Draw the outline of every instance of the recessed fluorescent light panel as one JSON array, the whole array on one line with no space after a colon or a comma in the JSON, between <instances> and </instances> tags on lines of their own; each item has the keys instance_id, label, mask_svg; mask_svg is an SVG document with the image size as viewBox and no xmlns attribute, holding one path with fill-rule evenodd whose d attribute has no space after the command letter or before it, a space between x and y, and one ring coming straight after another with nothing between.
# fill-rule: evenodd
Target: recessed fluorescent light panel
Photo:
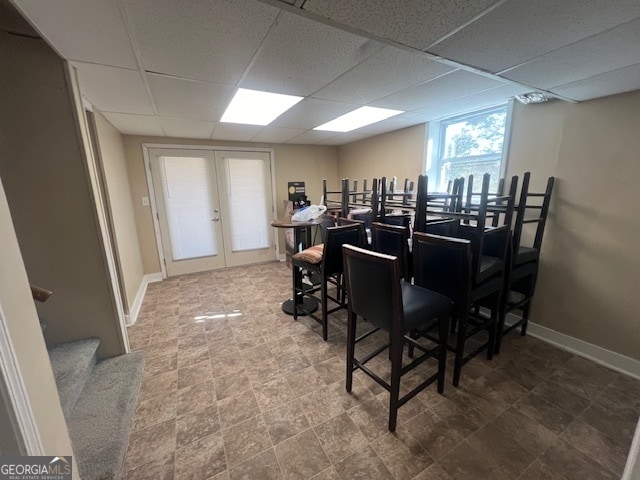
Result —
<instances>
[{"instance_id":1,"label":"recessed fluorescent light panel","mask_svg":"<svg viewBox=\"0 0 640 480\"><path fill-rule=\"evenodd\" d=\"M256 125L267 125L280 115L303 99L303 97L301 97L239 88L235 95L221 118L221 122Z\"/></svg>"},{"instance_id":2,"label":"recessed fluorescent light panel","mask_svg":"<svg viewBox=\"0 0 640 480\"><path fill-rule=\"evenodd\" d=\"M341 132L348 132L367 125L372 124L405 112L401 111L374 107L365 106L352 111L324 124L314 128L314 130L319 130Z\"/></svg>"}]
</instances>

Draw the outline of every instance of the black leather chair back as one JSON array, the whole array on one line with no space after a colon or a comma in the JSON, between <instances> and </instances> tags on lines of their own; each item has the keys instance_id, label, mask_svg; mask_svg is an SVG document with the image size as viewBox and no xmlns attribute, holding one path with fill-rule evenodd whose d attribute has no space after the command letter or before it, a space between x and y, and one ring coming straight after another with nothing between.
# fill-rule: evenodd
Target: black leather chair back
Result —
<instances>
[{"instance_id":1,"label":"black leather chair back","mask_svg":"<svg viewBox=\"0 0 640 480\"><path fill-rule=\"evenodd\" d=\"M349 301L351 311L365 319L374 326L390 332L394 318L399 322L402 317L402 302L400 284L400 265L397 257L374 252L366 252L353 249L343 249L345 268L346 283L351 286Z\"/></svg>"},{"instance_id":2,"label":"black leather chair back","mask_svg":"<svg viewBox=\"0 0 640 480\"><path fill-rule=\"evenodd\" d=\"M457 305L467 305L470 299L471 291L471 280L472 266L471 244L469 240L434 235L416 232L413 236L413 254L414 284L439 293L451 299Z\"/></svg>"},{"instance_id":3,"label":"black leather chair back","mask_svg":"<svg viewBox=\"0 0 640 480\"><path fill-rule=\"evenodd\" d=\"M320 217L322 221L318 226L321 236L321 240L323 244L326 241L327 229L331 227L336 226L336 220L334 216L327 214L321 214Z\"/></svg>"},{"instance_id":4,"label":"black leather chair back","mask_svg":"<svg viewBox=\"0 0 640 480\"><path fill-rule=\"evenodd\" d=\"M322 272L325 277L343 272L343 268L342 245L348 244L360 247L364 247L361 240L366 237L363 224L352 224L327 228L322 261Z\"/></svg>"},{"instance_id":5,"label":"black leather chair back","mask_svg":"<svg viewBox=\"0 0 640 480\"><path fill-rule=\"evenodd\" d=\"M386 215L378 220L379 223L383 223L387 225L392 225L405 227L410 230L411 222L411 217L408 215Z\"/></svg>"},{"instance_id":6,"label":"black leather chair back","mask_svg":"<svg viewBox=\"0 0 640 480\"><path fill-rule=\"evenodd\" d=\"M373 251L398 257L400 265L401 276L407 280L410 280L410 271L408 263L409 256L408 251L409 228L402 226L389 225L378 222L373 222L371 230L371 244Z\"/></svg>"},{"instance_id":7,"label":"black leather chair back","mask_svg":"<svg viewBox=\"0 0 640 480\"><path fill-rule=\"evenodd\" d=\"M367 225L365 221L352 218L348 218L338 217L336 221L338 226L347 225L362 225L362 231L361 229L362 236L359 245L368 248L369 246L369 242L366 231Z\"/></svg>"}]
</instances>

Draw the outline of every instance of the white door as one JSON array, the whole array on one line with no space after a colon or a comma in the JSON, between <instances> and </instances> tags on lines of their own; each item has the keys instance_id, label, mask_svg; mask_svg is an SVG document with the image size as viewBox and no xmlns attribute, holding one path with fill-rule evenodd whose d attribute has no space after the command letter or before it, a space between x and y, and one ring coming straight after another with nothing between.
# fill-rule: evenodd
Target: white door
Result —
<instances>
[{"instance_id":1,"label":"white door","mask_svg":"<svg viewBox=\"0 0 640 480\"><path fill-rule=\"evenodd\" d=\"M220 151L153 148L149 150L163 254L168 276L272 260L275 259L274 234L269 222L272 216L273 205L271 191L270 154L262 152L224 152Z\"/></svg>"},{"instance_id":2,"label":"white door","mask_svg":"<svg viewBox=\"0 0 640 480\"><path fill-rule=\"evenodd\" d=\"M276 259L274 237L274 230L270 225L273 213L270 160L270 154L263 152L215 151L216 164L219 172L218 183L221 194L222 227L223 231L226 265L233 266L270 261Z\"/></svg>"}]
</instances>

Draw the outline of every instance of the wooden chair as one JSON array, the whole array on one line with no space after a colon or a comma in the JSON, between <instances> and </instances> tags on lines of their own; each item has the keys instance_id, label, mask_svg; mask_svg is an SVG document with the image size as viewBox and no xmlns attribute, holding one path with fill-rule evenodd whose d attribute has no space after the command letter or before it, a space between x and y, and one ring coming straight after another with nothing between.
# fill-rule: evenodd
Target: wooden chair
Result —
<instances>
[{"instance_id":1,"label":"wooden chair","mask_svg":"<svg viewBox=\"0 0 640 480\"><path fill-rule=\"evenodd\" d=\"M413 230L419 232L427 233L427 224L440 221L447 218L460 220L462 213L462 197L464 186L464 178L459 178L450 183L450 188L447 192L437 193L428 193L428 177L425 175L420 175L418 179L418 185Z\"/></svg>"},{"instance_id":2,"label":"wooden chair","mask_svg":"<svg viewBox=\"0 0 640 480\"><path fill-rule=\"evenodd\" d=\"M319 322L322 327L322 335L324 340L328 340L328 315L338 310L346 307L345 296L343 292L344 286L342 281L343 265L341 248L343 244L362 246L363 228L361 224L347 225L326 228L326 237L322 247L316 246L308 248L296 254L291 257L292 268L293 298L306 297L313 297L321 303L321 315L317 316L313 311L304 309L304 302L294 302L293 315L295 321L300 313L307 315ZM302 282L304 270L312 277L319 283L311 287ZM329 299L336 305L329 310L328 304ZM335 295L329 291L332 285L336 290Z\"/></svg>"},{"instance_id":3,"label":"wooden chair","mask_svg":"<svg viewBox=\"0 0 640 480\"><path fill-rule=\"evenodd\" d=\"M502 277L494 276L476 284L473 279L472 242L469 240L415 232L413 236L413 258L414 284L437 292L453 300L452 321L457 324L455 344L448 346L455 353L453 381L454 387L459 385L462 368L468 361L486 349L488 359L492 358L496 342L498 317L502 287ZM466 351L466 341L482 332L486 332L488 338L471 351ZM491 310L488 316L476 314L476 307L481 305ZM418 330L417 335L436 340L428 331Z\"/></svg>"},{"instance_id":4,"label":"wooden chair","mask_svg":"<svg viewBox=\"0 0 640 480\"><path fill-rule=\"evenodd\" d=\"M503 305L501 299L507 268L511 231L508 223L512 217L514 203L513 194L517 184L517 177L513 177L510 189L511 195L489 197L489 175L485 173L478 202L466 212L442 212L443 216L468 222L453 223L448 226L450 236L468 241L468 249L469 271L460 268L457 275L470 285L461 291L458 297L454 298L455 312L451 323L452 333L457 330L456 346L452 348L456 354L454 373L454 385L458 386L462 366L481 351L487 349L487 359L491 359L498 343L498 326ZM424 268L435 268L424 259L429 257L421 249L435 250L437 245L428 242L428 238L414 235L412 245L412 253L414 257L414 283L433 289L444 294L436 285L421 283L426 279L438 278L445 273L437 268L434 275L425 272ZM465 353L467 340L482 331L488 332L488 340L469 353ZM501 215L503 225L486 227L487 213L491 204L496 215ZM439 244L443 258L458 244L454 241L448 245L444 240Z\"/></svg>"},{"instance_id":5,"label":"wooden chair","mask_svg":"<svg viewBox=\"0 0 640 480\"><path fill-rule=\"evenodd\" d=\"M366 221L352 218L347 218L339 217L335 220L338 226L347 225L362 225L362 232L363 238L361 238L360 245L366 247L364 248L369 248L370 244L370 241L367 235L367 225ZM371 225L371 223L368 224Z\"/></svg>"},{"instance_id":6,"label":"wooden chair","mask_svg":"<svg viewBox=\"0 0 640 480\"><path fill-rule=\"evenodd\" d=\"M407 228L410 232L411 226L411 216L408 214L390 214L385 216L378 219L378 222L383 224L390 225L401 226Z\"/></svg>"},{"instance_id":7,"label":"wooden chair","mask_svg":"<svg viewBox=\"0 0 640 480\"><path fill-rule=\"evenodd\" d=\"M499 323L499 335L496 346L496 352L499 352L502 336L514 329L520 327L522 336L526 335L531 304L535 291L538 273L541 247L549 209L554 183L554 177L549 177L544 192L535 193L529 191L530 177L530 172L525 172L519 199L516 209L516 218L513 230L513 236L510 255L508 257L507 274L504 285L502 305ZM535 231L532 236L533 240L527 245L523 245L523 231L526 225L535 225ZM506 327L506 315L515 310L520 310L522 314L521 319Z\"/></svg>"},{"instance_id":8,"label":"wooden chair","mask_svg":"<svg viewBox=\"0 0 640 480\"><path fill-rule=\"evenodd\" d=\"M460 238L465 238L471 241L472 257L472 280L475 285L493 276L504 274L509 249L510 233L510 226L513 213L515 191L517 187L518 177L514 176L511 183L510 194L506 196L489 195L490 175L485 173L478 203L468 208L460 217L466 221L458 226L454 236ZM487 226L487 215L490 210L503 217L500 227ZM451 214L455 218L458 214Z\"/></svg>"},{"instance_id":9,"label":"wooden chair","mask_svg":"<svg viewBox=\"0 0 640 480\"><path fill-rule=\"evenodd\" d=\"M444 296L401 280L400 264L397 257L382 254L351 246L346 244L343 248L346 284L348 299L347 367L346 392L352 392L353 371L362 370L390 393L388 429L393 432L396 427L398 409L417 394L437 380L438 393L443 393L446 362L448 324L451 308L451 300ZM436 358L438 362L438 371L403 396L399 395L401 378L430 358ZM388 341L363 358L355 358L356 344L381 329L389 333ZM391 366L390 382L385 380L367 366L368 361L388 349ZM434 346L427 347L413 339L409 334L419 327L424 330L438 329L438 340ZM422 354L403 367L403 353L405 342ZM358 338L356 325L358 316L364 318L373 328Z\"/></svg>"},{"instance_id":10,"label":"wooden chair","mask_svg":"<svg viewBox=\"0 0 640 480\"><path fill-rule=\"evenodd\" d=\"M410 283L412 276L410 260L409 243L410 233L408 227L396 225L390 225L378 222L373 222L371 230L371 249L376 252L382 253L398 257L402 279L403 278Z\"/></svg>"},{"instance_id":11,"label":"wooden chair","mask_svg":"<svg viewBox=\"0 0 640 480\"><path fill-rule=\"evenodd\" d=\"M470 174L468 177L465 196L466 200L462 208L465 213L471 213L478 206L477 198L481 197L482 192L476 192L473 190L474 180L474 175ZM489 206L487 210L487 224L490 224L495 227L501 224L510 224L511 218L501 223L502 202L498 202L498 204ZM488 193L489 198L496 197L500 197L504 196L505 180L502 178L498 180L496 191ZM514 184L512 180L511 187L513 188L517 187L517 180ZM511 194L515 195L515 190L511 190Z\"/></svg>"}]
</instances>

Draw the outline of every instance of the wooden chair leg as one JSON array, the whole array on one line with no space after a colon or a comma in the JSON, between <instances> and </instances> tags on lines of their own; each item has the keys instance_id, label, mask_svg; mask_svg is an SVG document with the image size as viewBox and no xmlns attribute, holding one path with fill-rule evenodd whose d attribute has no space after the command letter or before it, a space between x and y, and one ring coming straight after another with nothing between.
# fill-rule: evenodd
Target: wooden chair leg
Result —
<instances>
[{"instance_id":1,"label":"wooden chair leg","mask_svg":"<svg viewBox=\"0 0 640 480\"><path fill-rule=\"evenodd\" d=\"M529 316L530 309L531 303L532 298L529 298L529 299L525 305L523 305L522 312L521 337L522 336L526 336Z\"/></svg>"},{"instance_id":2,"label":"wooden chair leg","mask_svg":"<svg viewBox=\"0 0 640 480\"><path fill-rule=\"evenodd\" d=\"M352 388L353 375L354 367L353 369L355 349L356 332L357 316L353 313L348 314L347 348L347 352L346 391L351 394Z\"/></svg>"},{"instance_id":3,"label":"wooden chair leg","mask_svg":"<svg viewBox=\"0 0 640 480\"><path fill-rule=\"evenodd\" d=\"M460 378L464 355L464 351L466 339L466 333L467 313L465 310L458 320L457 336L455 353L454 366L453 385L458 388L459 384Z\"/></svg>"},{"instance_id":4,"label":"wooden chair leg","mask_svg":"<svg viewBox=\"0 0 640 480\"><path fill-rule=\"evenodd\" d=\"M408 354L409 358L413 358L414 356L414 350L415 348L412 343L408 343ZM411 339L416 340L420 337L419 336L416 331L417 330L412 330L409 335Z\"/></svg>"},{"instance_id":5,"label":"wooden chair leg","mask_svg":"<svg viewBox=\"0 0 640 480\"><path fill-rule=\"evenodd\" d=\"M497 344L497 340L498 332L497 334L498 318L498 313L497 308L495 305L493 309L492 307L489 334L489 339L487 347L487 359L492 360L495 350Z\"/></svg>"},{"instance_id":6,"label":"wooden chair leg","mask_svg":"<svg viewBox=\"0 0 640 480\"><path fill-rule=\"evenodd\" d=\"M391 368L390 391L389 420L389 424L388 425L389 431L394 432L397 424L397 413L399 406L399 398L403 347L403 335L400 334L391 339L390 351L391 353Z\"/></svg>"},{"instance_id":7,"label":"wooden chair leg","mask_svg":"<svg viewBox=\"0 0 640 480\"><path fill-rule=\"evenodd\" d=\"M444 390L446 363L448 344L449 321L450 317L447 316L439 318L438 322L439 336L438 368L437 390L441 395Z\"/></svg>"},{"instance_id":8,"label":"wooden chair leg","mask_svg":"<svg viewBox=\"0 0 640 480\"><path fill-rule=\"evenodd\" d=\"M328 341L328 316L327 312L328 298L327 296L328 292L328 283L326 278L323 278L321 287L322 307L322 336L324 341Z\"/></svg>"},{"instance_id":9,"label":"wooden chair leg","mask_svg":"<svg viewBox=\"0 0 640 480\"><path fill-rule=\"evenodd\" d=\"M501 295L501 299L499 303L498 318L497 330L494 353L499 355L505 327L506 314L507 308L507 304L509 292L509 288L507 285L503 290Z\"/></svg>"}]
</instances>

